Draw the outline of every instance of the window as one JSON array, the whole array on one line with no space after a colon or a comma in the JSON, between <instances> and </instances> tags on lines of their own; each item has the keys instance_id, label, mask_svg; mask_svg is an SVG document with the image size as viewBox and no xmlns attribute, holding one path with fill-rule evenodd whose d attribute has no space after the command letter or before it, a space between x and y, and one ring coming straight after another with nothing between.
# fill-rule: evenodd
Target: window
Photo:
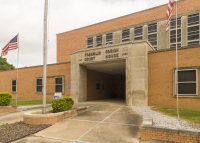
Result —
<instances>
[{"instance_id":1,"label":"window","mask_svg":"<svg viewBox=\"0 0 200 143\"><path fill-rule=\"evenodd\" d=\"M42 78L36 78L36 92L42 92Z\"/></svg>"},{"instance_id":2,"label":"window","mask_svg":"<svg viewBox=\"0 0 200 143\"><path fill-rule=\"evenodd\" d=\"M197 95L197 71L196 69L194 70L178 70L178 94L181 95ZM176 85L175 83L175 92L177 95L177 83L175 80ZM176 73L177 75L177 72Z\"/></svg>"},{"instance_id":3,"label":"window","mask_svg":"<svg viewBox=\"0 0 200 143\"><path fill-rule=\"evenodd\" d=\"M140 27L135 27L134 30L134 40L142 40L143 38L143 26L138 26Z\"/></svg>"},{"instance_id":4,"label":"window","mask_svg":"<svg viewBox=\"0 0 200 143\"><path fill-rule=\"evenodd\" d=\"M152 23L154 24L149 24L148 27L148 40L157 51L157 23Z\"/></svg>"},{"instance_id":5,"label":"window","mask_svg":"<svg viewBox=\"0 0 200 143\"><path fill-rule=\"evenodd\" d=\"M127 30L122 30L122 42L129 41L130 39L130 29L125 29Z\"/></svg>"},{"instance_id":6,"label":"window","mask_svg":"<svg viewBox=\"0 0 200 143\"><path fill-rule=\"evenodd\" d=\"M89 37L91 38L87 38L87 48L92 48L93 46L93 37Z\"/></svg>"},{"instance_id":7,"label":"window","mask_svg":"<svg viewBox=\"0 0 200 143\"><path fill-rule=\"evenodd\" d=\"M18 80L14 79L12 81L12 92L17 92L17 81Z\"/></svg>"},{"instance_id":8,"label":"window","mask_svg":"<svg viewBox=\"0 0 200 143\"><path fill-rule=\"evenodd\" d=\"M106 45L113 44L113 33L109 33L107 34L106 35Z\"/></svg>"},{"instance_id":9,"label":"window","mask_svg":"<svg viewBox=\"0 0 200 143\"><path fill-rule=\"evenodd\" d=\"M102 35L98 36L96 38L96 46L102 46Z\"/></svg>"},{"instance_id":10,"label":"window","mask_svg":"<svg viewBox=\"0 0 200 143\"><path fill-rule=\"evenodd\" d=\"M176 42L177 44L177 47L181 47L181 17L180 17L178 18L177 19L177 42L176 41L176 17L175 19L171 19L170 26L170 48L176 48Z\"/></svg>"},{"instance_id":11,"label":"window","mask_svg":"<svg viewBox=\"0 0 200 143\"><path fill-rule=\"evenodd\" d=\"M200 26L199 22L200 24L199 20L200 18L199 13L196 14L188 15L187 24L187 44L188 46L195 45L199 45L200 43Z\"/></svg>"},{"instance_id":12,"label":"window","mask_svg":"<svg viewBox=\"0 0 200 143\"><path fill-rule=\"evenodd\" d=\"M55 77L55 92L62 92L62 94L64 90L63 89L63 77Z\"/></svg>"}]
</instances>

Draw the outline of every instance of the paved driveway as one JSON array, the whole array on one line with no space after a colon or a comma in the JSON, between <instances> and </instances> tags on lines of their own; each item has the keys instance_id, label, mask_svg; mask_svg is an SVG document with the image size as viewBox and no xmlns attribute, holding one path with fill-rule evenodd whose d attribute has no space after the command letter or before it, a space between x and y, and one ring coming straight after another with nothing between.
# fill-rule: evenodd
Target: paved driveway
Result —
<instances>
[{"instance_id":1,"label":"paved driveway","mask_svg":"<svg viewBox=\"0 0 200 143\"><path fill-rule=\"evenodd\" d=\"M48 128L35 134L35 135L20 140L15 143L33 142L42 143L48 142L61 143L65 142L68 143L72 143L76 141L80 142L89 143L139 143L140 131L140 126L142 123L142 116L136 111L129 107L124 104L118 103L113 104L108 102L109 103L101 102L87 102L83 103L80 103L86 105L90 105L90 107L87 111L75 116L71 117Z\"/></svg>"}]
</instances>

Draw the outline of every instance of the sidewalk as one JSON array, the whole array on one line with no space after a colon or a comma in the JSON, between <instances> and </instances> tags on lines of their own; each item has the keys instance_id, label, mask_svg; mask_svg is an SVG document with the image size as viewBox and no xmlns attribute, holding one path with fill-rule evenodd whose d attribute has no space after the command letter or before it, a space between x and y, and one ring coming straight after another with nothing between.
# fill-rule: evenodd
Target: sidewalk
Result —
<instances>
[{"instance_id":1,"label":"sidewalk","mask_svg":"<svg viewBox=\"0 0 200 143\"><path fill-rule=\"evenodd\" d=\"M4 113L0 113L0 125L7 123L8 123L8 124L17 122L22 121L23 121L23 113L26 112L33 110L38 111L36 110L40 110L42 109L42 105L35 105L31 106L19 106L17 111ZM49 103L47 106L47 109L51 109L51 105Z\"/></svg>"},{"instance_id":2,"label":"sidewalk","mask_svg":"<svg viewBox=\"0 0 200 143\"><path fill-rule=\"evenodd\" d=\"M19 140L14 142L15 143L36 142L40 143L45 142L52 142L61 143L65 142L68 143L72 143L76 141L86 143L92 143L96 142L101 143L112 143L116 142L121 143L121 142L128 143L139 143L140 131L140 127L142 123L142 116L137 112L131 108L126 106L125 104L112 104L92 102L86 102L84 103L79 103L79 107L81 104L85 106L89 105L91 108L84 112L75 116L68 118L65 120L53 125L52 126L41 131L33 135Z\"/></svg>"}]
</instances>

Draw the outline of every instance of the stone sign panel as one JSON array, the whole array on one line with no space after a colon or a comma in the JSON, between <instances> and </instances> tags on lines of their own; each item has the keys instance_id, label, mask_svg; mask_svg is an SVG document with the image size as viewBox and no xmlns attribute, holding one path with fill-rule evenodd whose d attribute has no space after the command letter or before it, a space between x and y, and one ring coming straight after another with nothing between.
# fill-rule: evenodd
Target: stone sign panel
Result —
<instances>
[{"instance_id":1,"label":"stone sign panel","mask_svg":"<svg viewBox=\"0 0 200 143\"><path fill-rule=\"evenodd\" d=\"M123 47L125 48L107 48L99 50L98 48L98 50L94 50L80 53L79 55L78 53L78 62L81 63L96 61L105 60L119 58L123 58L128 56L128 47Z\"/></svg>"}]
</instances>

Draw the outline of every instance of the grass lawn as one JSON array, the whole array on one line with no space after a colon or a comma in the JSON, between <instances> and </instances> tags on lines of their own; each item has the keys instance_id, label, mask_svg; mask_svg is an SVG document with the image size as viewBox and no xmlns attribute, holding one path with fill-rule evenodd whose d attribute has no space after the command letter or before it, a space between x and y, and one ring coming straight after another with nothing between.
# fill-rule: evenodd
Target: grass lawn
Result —
<instances>
[{"instance_id":1,"label":"grass lawn","mask_svg":"<svg viewBox=\"0 0 200 143\"><path fill-rule=\"evenodd\" d=\"M42 105L43 103L43 101L41 100L17 100L17 104L19 106L33 105ZM11 105L16 105L16 101L14 98L13 100L12 98L10 106ZM51 101L46 101L46 104L51 104Z\"/></svg>"},{"instance_id":2,"label":"grass lawn","mask_svg":"<svg viewBox=\"0 0 200 143\"><path fill-rule=\"evenodd\" d=\"M196 110L188 109L179 108L179 117L182 121L183 120L191 122L200 124L200 110ZM159 107L152 107L151 109L155 111L157 111L166 115L172 116L177 118L177 108L160 107Z\"/></svg>"}]
</instances>

